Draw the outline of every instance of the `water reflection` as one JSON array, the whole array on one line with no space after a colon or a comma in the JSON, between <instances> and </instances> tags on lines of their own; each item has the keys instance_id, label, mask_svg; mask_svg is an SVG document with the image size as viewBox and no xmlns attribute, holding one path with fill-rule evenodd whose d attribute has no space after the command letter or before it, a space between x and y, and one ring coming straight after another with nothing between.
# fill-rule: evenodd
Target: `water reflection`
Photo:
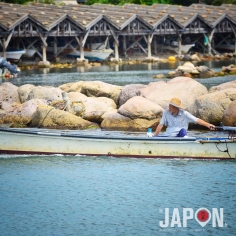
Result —
<instances>
[{"instance_id":1,"label":"water reflection","mask_svg":"<svg viewBox=\"0 0 236 236\"><path fill-rule=\"evenodd\" d=\"M72 68L46 68L42 69L22 70L18 76L18 78L10 79L0 78L0 84L8 81L18 86L25 84L33 84L37 86L58 86L65 83L81 81L92 81L97 80L116 85L120 85L123 86L127 84L146 84L158 81L157 79L153 79L154 75L161 74L167 75L169 71L174 70L180 65L181 65L185 62L175 61L177 62L156 63L126 64L117 65L85 66L76 66ZM223 66L227 66L231 64L236 64L236 59L234 58L230 60L220 61L216 61L194 62L195 66L203 65L207 66L215 71L220 71ZM205 86L206 86L208 90L211 86L215 86L222 83L230 81L235 80L235 76L231 75L232 76L219 77L215 77L208 79L195 79L199 82ZM168 81L168 78L164 78L163 81Z\"/></svg>"}]
</instances>

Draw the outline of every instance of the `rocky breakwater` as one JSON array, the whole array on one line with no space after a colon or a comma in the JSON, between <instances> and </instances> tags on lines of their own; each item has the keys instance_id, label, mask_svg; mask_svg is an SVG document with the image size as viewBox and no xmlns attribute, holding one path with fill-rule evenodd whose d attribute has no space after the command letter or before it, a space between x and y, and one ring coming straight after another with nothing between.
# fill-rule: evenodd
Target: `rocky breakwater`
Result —
<instances>
[{"instance_id":1,"label":"rocky breakwater","mask_svg":"<svg viewBox=\"0 0 236 236\"><path fill-rule=\"evenodd\" d=\"M226 83L210 88L208 92L206 87L193 79L188 77L176 77L166 82L162 81L149 83L148 85L138 84L131 84L122 87L98 81L81 81L64 84L56 88L45 86L45 87L28 84L18 87L8 82L6 82L0 85L0 124L8 124L13 127L36 127L60 129L98 129L113 130L136 131L146 131L148 127L155 128L162 116L163 111L168 107L168 102L172 97L176 97L180 98L187 108L186 109L194 115L216 125L223 121L224 125L236 126L236 81Z\"/></svg>"},{"instance_id":2,"label":"rocky breakwater","mask_svg":"<svg viewBox=\"0 0 236 236\"><path fill-rule=\"evenodd\" d=\"M170 71L167 75L159 74L154 76L154 78L174 78L180 76L188 77L193 78L208 78L222 76L232 75L236 74L236 65L233 65L233 64L226 67L224 65L221 70L222 71L216 72L206 66L202 65L203 66L196 66L191 62L186 62L182 65L177 67L175 71Z\"/></svg>"}]
</instances>

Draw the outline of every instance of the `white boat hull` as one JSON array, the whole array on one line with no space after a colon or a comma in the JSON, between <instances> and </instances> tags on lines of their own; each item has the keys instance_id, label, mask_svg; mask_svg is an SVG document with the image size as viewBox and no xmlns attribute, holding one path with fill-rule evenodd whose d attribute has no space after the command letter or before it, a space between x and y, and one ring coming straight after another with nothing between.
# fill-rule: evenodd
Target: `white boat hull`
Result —
<instances>
[{"instance_id":1,"label":"white boat hull","mask_svg":"<svg viewBox=\"0 0 236 236\"><path fill-rule=\"evenodd\" d=\"M97 50L91 50L89 51L85 50L84 53L84 57L89 60L94 60L99 61L107 59L113 51L112 49L101 49ZM77 58L80 57L81 54L79 50L74 50L70 53L66 55L70 56L75 57Z\"/></svg>"},{"instance_id":2,"label":"white boat hull","mask_svg":"<svg viewBox=\"0 0 236 236\"><path fill-rule=\"evenodd\" d=\"M15 62L19 61L19 60L21 57L25 52L25 50L15 50L11 51L6 51L6 59L9 61ZM0 55L3 55L3 52L0 52Z\"/></svg>"},{"instance_id":3,"label":"white boat hull","mask_svg":"<svg viewBox=\"0 0 236 236\"><path fill-rule=\"evenodd\" d=\"M48 155L52 154L73 155L111 156L118 157L163 158L185 158L208 159L228 159L235 158L236 154L236 140L223 139L209 140L198 140L194 138L158 138L138 137L107 136L103 136L78 134L74 131L36 130L30 131L29 129L25 130L17 129L0 129L0 137L1 141L0 146L0 154L41 154ZM228 149L228 153L224 151Z\"/></svg>"},{"instance_id":4,"label":"white boat hull","mask_svg":"<svg viewBox=\"0 0 236 236\"><path fill-rule=\"evenodd\" d=\"M218 49L230 51L234 51L235 50L235 46L234 45L226 44L223 44L219 45L215 48Z\"/></svg>"},{"instance_id":5,"label":"white boat hull","mask_svg":"<svg viewBox=\"0 0 236 236\"><path fill-rule=\"evenodd\" d=\"M24 54L23 55L24 57L28 57L29 58L33 56L36 52L36 50L34 49L26 49Z\"/></svg>"},{"instance_id":6,"label":"white boat hull","mask_svg":"<svg viewBox=\"0 0 236 236\"><path fill-rule=\"evenodd\" d=\"M159 44L158 43L158 47L164 50L176 51L174 52L178 53L178 47L169 45ZM181 45L181 52L183 53L187 53L191 48L195 46L195 44L189 44L185 45Z\"/></svg>"}]
</instances>

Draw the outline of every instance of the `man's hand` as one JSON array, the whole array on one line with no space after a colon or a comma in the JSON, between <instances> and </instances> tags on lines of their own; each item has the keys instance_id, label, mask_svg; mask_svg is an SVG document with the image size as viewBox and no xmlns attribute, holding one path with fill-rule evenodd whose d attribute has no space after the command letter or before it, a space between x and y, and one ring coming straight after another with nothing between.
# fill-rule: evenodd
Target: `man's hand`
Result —
<instances>
[{"instance_id":1,"label":"man's hand","mask_svg":"<svg viewBox=\"0 0 236 236\"><path fill-rule=\"evenodd\" d=\"M209 124L208 128L211 130L216 130L215 126L211 124Z\"/></svg>"}]
</instances>

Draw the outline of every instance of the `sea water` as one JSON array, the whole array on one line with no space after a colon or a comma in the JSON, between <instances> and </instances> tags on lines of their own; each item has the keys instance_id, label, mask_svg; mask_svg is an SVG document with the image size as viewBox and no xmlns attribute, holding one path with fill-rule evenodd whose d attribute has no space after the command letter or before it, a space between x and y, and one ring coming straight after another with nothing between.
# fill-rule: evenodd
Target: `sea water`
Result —
<instances>
[{"instance_id":1,"label":"sea water","mask_svg":"<svg viewBox=\"0 0 236 236\"><path fill-rule=\"evenodd\" d=\"M236 187L236 161L198 160L187 160L175 159L171 160L157 159L147 159L100 157L72 156L16 156L0 155L0 184L1 188L0 219L0 234L5 236L52 235L77 235L81 236L128 235L150 236L179 234L180 235L236 235L235 219L236 213L236 201L235 197ZM194 218L187 221L187 227L183 227L183 208L191 208L194 213L200 208L206 208L211 212L214 207L220 214L220 208L223 208L223 225L212 227L212 218L203 228ZM164 221L166 207L170 212L168 227L160 228L160 221ZM171 220L177 220L179 214L180 223L170 226ZM180 213L172 218L174 209Z\"/></svg>"}]
</instances>

